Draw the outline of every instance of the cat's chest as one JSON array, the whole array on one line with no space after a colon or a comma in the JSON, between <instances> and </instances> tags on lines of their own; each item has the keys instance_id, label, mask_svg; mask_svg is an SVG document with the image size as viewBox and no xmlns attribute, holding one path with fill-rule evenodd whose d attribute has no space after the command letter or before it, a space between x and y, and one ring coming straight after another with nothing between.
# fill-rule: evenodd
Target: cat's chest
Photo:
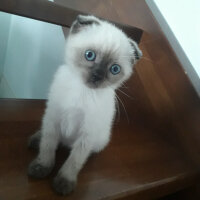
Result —
<instances>
[{"instance_id":1,"label":"cat's chest","mask_svg":"<svg viewBox=\"0 0 200 200\"><path fill-rule=\"evenodd\" d=\"M52 107L54 111L52 113L56 119L56 120L59 125L62 120L63 125L69 123L72 129L80 124L85 125L97 124L94 126L101 124L109 123L112 119L114 114L115 108L114 91L108 88L100 89L94 90L96 89L91 89L87 87L82 83L80 81L77 77L66 76L70 74L61 73L56 79L52 86L49 98L49 107Z\"/></svg>"},{"instance_id":2,"label":"cat's chest","mask_svg":"<svg viewBox=\"0 0 200 200\"><path fill-rule=\"evenodd\" d=\"M112 103L113 103L111 97L107 97L102 95L100 96L98 95L94 92L88 92L80 89L80 90L77 89L73 91L67 91L63 96L63 98L57 100L60 102L58 104L61 110L69 111L70 109L70 112L77 112L77 109L85 114L87 114L95 112L97 113L105 109L106 106Z\"/></svg>"},{"instance_id":3,"label":"cat's chest","mask_svg":"<svg viewBox=\"0 0 200 200\"><path fill-rule=\"evenodd\" d=\"M60 128L62 136L68 140L73 141L79 136L81 130L85 129L85 127L102 126L112 120L113 111L114 103L111 97L107 98L104 96L99 96L94 93L89 93L86 91L76 90L76 92L70 90L64 94L62 98L57 99L56 108L57 106L58 125Z\"/></svg>"},{"instance_id":4,"label":"cat's chest","mask_svg":"<svg viewBox=\"0 0 200 200\"><path fill-rule=\"evenodd\" d=\"M56 78L51 88L49 99L57 108L62 111L73 110L72 108L76 108L80 110L86 114L87 113L91 113L95 112L100 114L102 110L109 110L109 107L113 107L114 103L114 90L110 89L111 88L97 89L92 89L87 87L86 84L81 81L81 77L72 73L65 67L61 67L56 76Z\"/></svg>"}]
</instances>

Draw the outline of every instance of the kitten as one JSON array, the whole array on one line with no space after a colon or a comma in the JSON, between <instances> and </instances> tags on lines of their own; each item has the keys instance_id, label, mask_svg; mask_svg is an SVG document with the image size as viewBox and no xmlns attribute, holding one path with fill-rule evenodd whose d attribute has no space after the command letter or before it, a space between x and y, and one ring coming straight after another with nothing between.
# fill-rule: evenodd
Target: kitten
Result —
<instances>
[{"instance_id":1,"label":"kitten","mask_svg":"<svg viewBox=\"0 0 200 200\"><path fill-rule=\"evenodd\" d=\"M111 129L115 114L115 91L123 82L129 78L133 70L133 65L141 58L142 54L136 43L125 35L122 31L110 23L99 19L93 16L87 16L79 15L72 25L66 44L66 61L64 65L60 67L55 75L54 80L51 86L47 105L43 119L41 130L34 134L30 139L29 146L39 146L39 153L36 159L31 162L28 169L28 175L37 178L42 178L48 175L52 171L55 161L55 153L59 143L69 146L71 149L70 155L59 171L53 182L53 186L56 192L63 195L70 193L74 188L76 183L78 174L91 153L103 150L110 140Z\"/></svg>"}]
</instances>

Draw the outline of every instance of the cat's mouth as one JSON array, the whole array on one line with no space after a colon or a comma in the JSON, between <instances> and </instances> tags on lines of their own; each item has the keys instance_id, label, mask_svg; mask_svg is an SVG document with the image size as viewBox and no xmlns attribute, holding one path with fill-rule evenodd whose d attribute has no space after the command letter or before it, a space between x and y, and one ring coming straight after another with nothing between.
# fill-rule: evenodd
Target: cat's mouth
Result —
<instances>
[{"instance_id":1,"label":"cat's mouth","mask_svg":"<svg viewBox=\"0 0 200 200\"><path fill-rule=\"evenodd\" d=\"M106 72L106 70L102 67L98 67L100 66L92 68L91 69L88 74L86 80L88 81L86 81L88 86L91 88L102 88L107 77Z\"/></svg>"},{"instance_id":2,"label":"cat's mouth","mask_svg":"<svg viewBox=\"0 0 200 200\"><path fill-rule=\"evenodd\" d=\"M103 83L105 78L104 76L100 76L96 74L91 74L87 81L87 85L91 88L102 88Z\"/></svg>"},{"instance_id":3,"label":"cat's mouth","mask_svg":"<svg viewBox=\"0 0 200 200\"><path fill-rule=\"evenodd\" d=\"M101 88L103 81L98 80L100 81L94 81L93 79L89 79L87 82L88 87L95 89L96 88Z\"/></svg>"}]
</instances>

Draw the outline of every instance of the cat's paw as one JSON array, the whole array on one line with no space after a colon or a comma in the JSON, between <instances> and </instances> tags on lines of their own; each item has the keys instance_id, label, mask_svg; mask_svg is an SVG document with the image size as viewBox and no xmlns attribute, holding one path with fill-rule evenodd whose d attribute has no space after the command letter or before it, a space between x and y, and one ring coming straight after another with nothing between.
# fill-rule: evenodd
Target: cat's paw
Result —
<instances>
[{"instance_id":1,"label":"cat's paw","mask_svg":"<svg viewBox=\"0 0 200 200\"><path fill-rule=\"evenodd\" d=\"M37 159L35 160L33 160L30 164L28 168L28 176L35 178L43 178L49 175L51 172L53 168L53 166L44 166L37 161Z\"/></svg>"},{"instance_id":2,"label":"cat's paw","mask_svg":"<svg viewBox=\"0 0 200 200\"><path fill-rule=\"evenodd\" d=\"M36 150L40 149L39 148L40 141L41 137L41 134L39 130L38 132L37 132L30 137L28 141L28 148Z\"/></svg>"},{"instance_id":3,"label":"cat's paw","mask_svg":"<svg viewBox=\"0 0 200 200\"><path fill-rule=\"evenodd\" d=\"M64 177L60 175L58 175L54 178L53 183L53 188L58 194L62 195L66 195L70 193L74 190L76 183L75 181L71 181Z\"/></svg>"}]
</instances>

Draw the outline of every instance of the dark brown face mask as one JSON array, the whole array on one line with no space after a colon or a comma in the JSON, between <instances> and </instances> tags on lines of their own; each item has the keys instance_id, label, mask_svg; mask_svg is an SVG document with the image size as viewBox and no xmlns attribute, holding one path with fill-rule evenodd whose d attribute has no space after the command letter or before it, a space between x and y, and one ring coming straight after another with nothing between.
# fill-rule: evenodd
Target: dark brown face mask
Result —
<instances>
[{"instance_id":1,"label":"dark brown face mask","mask_svg":"<svg viewBox=\"0 0 200 200\"><path fill-rule=\"evenodd\" d=\"M93 85L93 87L97 87L101 85L100 84L108 78L107 76L108 72L108 66L110 62L111 64L111 60L108 56L104 56L99 63L95 63L94 61L94 65L90 68L88 79L88 84Z\"/></svg>"}]
</instances>

